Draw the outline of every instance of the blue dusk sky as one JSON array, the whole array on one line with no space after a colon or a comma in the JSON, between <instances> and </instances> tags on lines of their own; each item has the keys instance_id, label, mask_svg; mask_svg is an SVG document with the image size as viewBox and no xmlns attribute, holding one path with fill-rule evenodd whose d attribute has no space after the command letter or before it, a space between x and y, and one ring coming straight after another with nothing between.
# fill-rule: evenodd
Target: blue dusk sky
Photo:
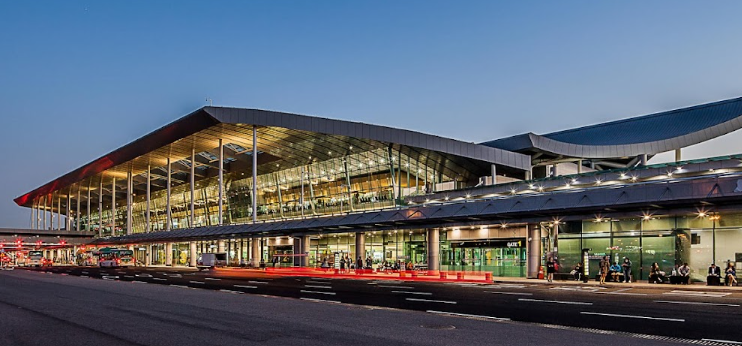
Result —
<instances>
[{"instance_id":1,"label":"blue dusk sky","mask_svg":"<svg viewBox=\"0 0 742 346\"><path fill-rule=\"evenodd\" d=\"M320 1L4 1L0 2L0 102L2 109L0 148L4 164L0 172L0 227L30 227L30 210L16 206L11 200L206 104L207 96L217 105L270 109L406 128L473 142L479 142L527 132L544 133L718 100L742 96L742 47L740 43L742 1ZM685 150L684 159L742 152L742 134L735 133ZM673 155L659 155L652 162L669 160Z\"/></svg>"}]
</instances>

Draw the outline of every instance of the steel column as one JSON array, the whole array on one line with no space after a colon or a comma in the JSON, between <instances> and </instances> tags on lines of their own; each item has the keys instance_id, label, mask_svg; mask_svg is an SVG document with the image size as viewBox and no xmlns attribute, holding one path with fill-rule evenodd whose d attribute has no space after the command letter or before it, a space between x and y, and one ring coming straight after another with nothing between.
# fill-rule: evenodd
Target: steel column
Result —
<instances>
[{"instance_id":1,"label":"steel column","mask_svg":"<svg viewBox=\"0 0 742 346\"><path fill-rule=\"evenodd\" d=\"M116 179L114 176L112 179L112 198L111 213L112 211L111 220L111 235L115 237L116 221Z\"/></svg>"},{"instance_id":2,"label":"steel column","mask_svg":"<svg viewBox=\"0 0 742 346\"><path fill-rule=\"evenodd\" d=\"M171 219L172 215L171 208L171 160L168 155L167 162L167 177L166 200L166 231L171 231ZM169 245L172 247L172 244ZM172 257L172 254L169 255Z\"/></svg>"},{"instance_id":3,"label":"steel column","mask_svg":"<svg viewBox=\"0 0 742 346\"><path fill-rule=\"evenodd\" d=\"M99 203L98 208L98 215L99 221L98 219L99 227L99 237L102 237L103 231L103 178L103 174L101 174L101 175L98 192L98 199Z\"/></svg>"},{"instance_id":4,"label":"steel column","mask_svg":"<svg viewBox=\"0 0 742 346\"><path fill-rule=\"evenodd\" d=\"M189 253L190 257L189 266L192 267L196 267L197 265L197 243L195 242L191 242L189 243L190 247Z\"/></svg>"},{"instance_id":5,"label":"steel column","mask_svg":"<svg viewBox=\"0 0 742 346\"><path fill-rule=\"evenodd\" d=\"M90 232L90 228L91 222L90 218L91 212L91 191L92 177L91 177L88 182L87 197L86 206L87 204L86 213L87 218L86 227L86 232Z\"/></svg>"},{"instance_id":6,"label":"steel column","mask_svg":"<svg viewBox=\"0 0 742 346\"><path fill-rule=\"evenodd\" d=\"M219 150L218 181L218 225L223 225L223 192L224 186L223 181L224 159L224 151L223 140L220 138L218 142L219 144Z\"/></svg>"},{"instance_id":7,"label":"steel column","mask_svg":"<svg viewBox=\"0 0 742 346\"><path fill-rule=\"evenodd\" d=\"M132 186L133 188L132 179L132 172L130 167L127 173L127 195L126 200L127 207L126 230L126 235L132 235L132 201L133 203L132 194Z\"/></svg>"},{"instance_id":8,"label":"steel column","mask_svg":"<svg viewBox=\"0 0 742 346\"><path fill-rule=\"evenodd\" d=\"M80 220L81 192L81 188L79 182L77 187L78 187L76 203L76 218L75 216L76 231L79 232L80 230Z\"/></svg>"},{"instance_id":9,"label":"steel column","mask_svg":"<svg viewBox=\"0 0 742 346\"><path fill-rule=\"evenodd\" d=\"M192 148L190 175L190 227L193 228L195 227L195 168L196 164L195 159L195 148Z\"/></svg>"},{"instance_id":10,"label":"steel column","mask_svg":"<svg viewBox=\"0 0 742 346\"><path fill-rule=\"evenodd\" d=\"M440 233L438 229L427 229L427 253L428 271L434 273L440 270L439 262L440 242Z\"/></svg>"},{"instance_id":11,"label":"steel column","mask_svg":"<svg viewBox=\"0 0 742 346\"><path fill-rule=\"evenodd\" d=\"M151 219L150 215L151 211L150 209L151 189L151 166L148 164L146 175L147 182L146 185L146 204L145 227L145 232L149 233L151 230Z\"/></svg>"},{"instance_id":12,"label":"steel column","mask_svg":"<svg viewBox=\"0 0 742 346\"><path fill-rule=\"evenodd\" d=\"M253 124L253 131L252 135L253 139L252 167L252 219L253 223L257 223L257 157L258 153L257 132L257 126Z\"/></svg>"}]
</instances>

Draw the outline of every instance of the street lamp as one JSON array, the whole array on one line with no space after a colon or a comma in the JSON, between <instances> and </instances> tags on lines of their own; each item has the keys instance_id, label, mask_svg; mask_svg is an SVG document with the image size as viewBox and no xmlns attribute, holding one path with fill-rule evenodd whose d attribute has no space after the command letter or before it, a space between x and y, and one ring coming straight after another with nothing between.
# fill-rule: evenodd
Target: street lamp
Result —
<instances>
[{"instance_id":1,"label":"street lamp","mask_svg":"<svg viewBox=\"0 0 742 346\"><path fill-rule=\"evenodd\" d=\"M712 263L716 263L716 244L715 237L716 239L716 234L715 230L717 221L720 220L720 216L718 214L714 214L710 216L709 217L709 218L712 222Z\"/></svg>"}]
</instances>

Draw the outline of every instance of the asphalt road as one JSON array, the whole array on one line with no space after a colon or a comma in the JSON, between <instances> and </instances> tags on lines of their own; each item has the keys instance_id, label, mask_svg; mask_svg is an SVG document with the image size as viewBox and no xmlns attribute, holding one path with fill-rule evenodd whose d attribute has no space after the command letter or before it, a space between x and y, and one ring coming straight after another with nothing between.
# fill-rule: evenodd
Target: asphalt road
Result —
<instances>
[{"instance_id":1,"label":"asphalt road","mask_svg":"<svg viewBox=\"0 0 742 346\"><path fill-rule=\"evenodd\" d=\"M506 330L520 338L529 336L534 328L555 344L572 343L571 338L560 340L556 331L577 333L576 328L584 328L589 332L578 335L618 331L620 335L644 334L661 339L665 337L692 340L710 340L741 341L742 293L729 291L705 291L685 290L677 286L660 286L648 288L630 288L616 284L606 288L574 285L437 283L389 280L358 280L280 276L252 270L222 270L198 272L189 269L157 268L110 269L71 267L53 267L29 271L19 270L7 275L23 275L23 280L45 278L52 281L60 276L39 273L44 272L111 280L75 280L77 290L103 283L125 293L115 311L117 315L128 311L133 321L123 323L134 327L142 316L157 321L170 315L164 306L154 301L140 309L133 306L144 304L134 298L157 284L168 285L167 289L175 294L205 294L218 290L219 294L206 297L250 299L239 303L251 305L258 296L236 294L241 293L296 298L305 302L293 301L297 307L296 313L284 316L285 320L274 321L277 325L292 326L292 315L299 321L319 322L312 327L322 331L324 324L349 323L347 332L370 332L381 338L408 333L407 327L423 325L419 320L433 317L451 319L442 315L457 315L487 321L516 321L529 323L489 322L486 334L493 325ZM314 309L330 309L339 305L334 303L423 311L405 319L390 321L360 314L348 321L332 312L318 316ZM273 303L286 301L274 299L260 304L258 311L248 310L254 316L274 313ZM21 285L9 289L3 279L0 283L1 295L29 295ZM190 314L179 308L173 315L184 319L185 325L196 327L200 324L185 317ZM398 340L393 343L416 342L446 344L436 338L421 340L417 338ZM63 294L55 292L58 301L77 300L79 293L70 292ZM351 336L339 334L337 339L327 337L323 340L333 343L352 340ZM96 293L102 304L111 304L104 293ZM420 334L431 337L442 331L432 328L422 328L436 331ZM225 323L232 324L232 318L225 315ZM495 332L488 340L502 338ZM312 308L304 308L304 303L313 303ZM130 284L122 281L151 284L147 285ZM81 313L82 318L96 314ZM479 335L472 340L488 339ZM198 288L202 290L186 290L181 288ZM480 322L466 319L467 323Z\"/></svg>"}]
</instances>

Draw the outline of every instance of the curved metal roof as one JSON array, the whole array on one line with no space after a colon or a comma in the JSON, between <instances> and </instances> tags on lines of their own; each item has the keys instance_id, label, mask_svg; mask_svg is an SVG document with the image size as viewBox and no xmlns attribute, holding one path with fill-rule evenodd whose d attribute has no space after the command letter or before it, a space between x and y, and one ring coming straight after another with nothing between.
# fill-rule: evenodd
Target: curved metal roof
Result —
<instances>
[{"instance_id":1,"label":"curved metal roof","mask_svg":"<svg viewBox=\"0 0 742 346\"><path fill-rule=\"evenodd\" d=\"M168 157L177 160L190 157L192 151L210 151L217 147L216 138L224 138L227 143L237 144L246 148L252 147L249 125L259 126L258 148L261 152L259 174L271 165L262 165L261 160L268 162L284 161L292 165L310 156L320 160L331 159L329 152L339 153L351 146L366 150L388 145L401 152L419 159L435 161L441 171L450 170L471 169L472 173L489 174L491 164L500 165L507 169L526 170L530 165L530 156L504 150L423 133L369 124L263 110L220 107L203 107L112 152L40 187L14 200L18 205L29 206L36 197L62 190L104 172L123 174L129 170L135 175L145 171L150 163L161 162Z\"/></svg>"},{"instance_id":2,"label":"curved metal roof","mask_svg":"<svg viewBox=\"0 0 742 346\"><path fill-rule=\"evenodd\" d=\"M650 155L677 149L700 143L742 128L742 98L726 100L626 119L540 135L529 133L483 143L481 144L508 150L522 152L529 151L534 149L560 155L588 158L609 158L633 156L644 154Z\"/></svg>"}]
</instances>

